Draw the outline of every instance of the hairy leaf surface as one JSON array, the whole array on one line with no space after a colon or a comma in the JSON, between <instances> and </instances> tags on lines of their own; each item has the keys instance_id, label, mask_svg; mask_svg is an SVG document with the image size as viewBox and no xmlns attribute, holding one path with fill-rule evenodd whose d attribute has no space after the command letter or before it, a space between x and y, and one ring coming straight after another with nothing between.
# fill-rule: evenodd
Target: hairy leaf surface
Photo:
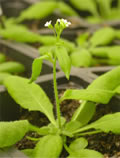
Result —
<instances>
[{"instance_id":1,"label":"hairy leaf surface","mask_svg":"<svg viewBox=\"0 0 120 158\"><path fill-rule=\"evenodd\" d=\"M106 133L111 132L115 134L120 134L120 112L113 114L109 114L102 117L98 120L84 127L77 131L78 132L84 131L86 130L93 129L100 130Z\"/></svg>"},{"instance_id":2,"label":"hairy leaf surface","mask_svg":"<svg viewBox=\"0 0 120 158\"><path fill-rule=\"evenodd\" d=\"M4 83L9 93L12 97L18 104L24 108L29 110L30 111L39 111L45 114L52 123L55 124L55 120L53 114L53 106L43 90L42 89L41 87L34 83L29 84L29 80L24 78L15 76L11 76L11 77L6 78Z\"/></svg>"},{"instance_id":3,"label":"hairy leaf surface","mask_svg":"<svg viewBox=\"0 0 120 158\"><path fill-rule=\"evenodd\" d=\"M22 120L22 121L6 122L0 122L0 148L2 148L14 145L17 142L23 138L25 134L29 131L29 124L27 120Z\"/></svg>"},{"instance_id":4,"label":"hairy leaf surface","mask_svg":"<svg viewBox=\"0 0 120 158\"><path fill-rule=\"evenodd\" d=\"M99 103L107 104L114 94L114 92L107 90L95 89L91 90L93 89L86 90L88 89L84 90L75 90L71 89L69 90L70 89L66 90L63 96L62 95L61 101L68 99L82 100L86 100Z\"/></svg>"},{"instance_id":5,"label":"hairy leaf surface","mask_svg":"<svg viewBox=\"0 0 120 158\"><path fill-rule=\"evenodd\" d=\"M45 136L42 138L40 140L37 144L34 150L34 157L47 158L58 158L62 150L63 144L63 142L61 136L57 135L49 135Z\"/></svg>"}]
</instances>

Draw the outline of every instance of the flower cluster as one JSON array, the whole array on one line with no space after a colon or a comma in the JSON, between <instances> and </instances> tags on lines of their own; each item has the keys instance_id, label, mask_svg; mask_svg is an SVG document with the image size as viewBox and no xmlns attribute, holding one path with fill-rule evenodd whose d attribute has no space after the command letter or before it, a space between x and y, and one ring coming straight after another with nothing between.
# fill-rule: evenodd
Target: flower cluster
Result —
<instances>
[{"instance_id":1,"label":"flower cluster","mask_svg":"<svg viewBox=\"0 0 120 158\"><path fill-rule=\"evenodd\" d=\"M58 42L59 40L62 32L65 28L69 27L70 24L71 26L71 22L69 22L65 19L57 19L57 20L54 26L50 23L53 22L51 20L45 23L45 27L49 27L47 28L52 29L55 34L55 35L57 39Z\"/></svg>"},{"instance_id":2,"label":"flower cluster","mask_svg":"<svg viewBox=\"0 0 120 158\"><path fill-rule=\"evenodd\" d=\"M57 23L60 23L58 24L63 25L64 23L65 27L69 27L70 24L71 26L71 22L69 22L65 19L57 19ZM51 25L51 21L52 23L51 19L50 21L45 23L45 27L50 27Z\"/></svg>"}]
</instances>

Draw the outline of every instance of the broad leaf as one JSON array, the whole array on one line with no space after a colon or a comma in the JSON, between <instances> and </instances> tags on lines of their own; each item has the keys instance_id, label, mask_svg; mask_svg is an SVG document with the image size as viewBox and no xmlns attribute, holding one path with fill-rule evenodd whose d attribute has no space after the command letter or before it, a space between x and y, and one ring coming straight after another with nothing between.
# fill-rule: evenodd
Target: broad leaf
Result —
<instances>
[{"instance_id":1,"label":"broad leaf","mask_svg":"<svg viewBox=\"0 0 120 158\"><path fill-rule=\"evenodd\" d=\"M104 158L104 156L100 153L96 151L87 149L84 149L80 150L81 151L71 153L70 156L66 157L69 158Z\"/></svg>"},{"instance_id":2,"label":"broad leaf","mask_svg":"<svg viewBox=\"0 0 120 158\"><path fill-rule=\"evenodd\" d=\"M111 132L115 134L120 134L120 112L113 114L109 114L104 116L98 120L84 127L79 130L78 129L75 133L81 132L84 131L91 129L101 130L102 131L106 133Z\"/></svg>"},{"instance_id":3,"label":"broad leaf","mask_svg":"<svg viewBox=\"0 0 120 158\"><path fill-rule=\"evenodd\" d=\"M120 66L119 66L115 68L114 69L102 75L95 80L89 85L87 89L89 90L93 89L94 90L98 89L107 90L111 90L111 91L115 89L116 87L120 85L120 78L119 80L120 76Z\"/></svg>"},{"instance_id":4,"label":"broad leaf","mask_svg":"<svg viewBox=\"0 0 120 158\"><path fill-rule=\"evenodd\" d=\"M46 17L52 13L53 13L53 12L57 6L57 3L55 1L51 1L43 2L44 1L40 2L34 4L28 8L23 11L18 19L18 21L22 21L26 19L41 19Z\"/></svg>"},{"instance_id":5,"label":"broad leaf","mask_svg":"<svg viewBox=\"0 0 120 158\"><path fill-rule=\"evenodd\" d=\"M80 1L76 0L70 0L70 1L74 7L75 7L80 10L84 10L89 11L94 15L97 16L98 15L97 11L96 2L95 4L94 0L78 0Z\"/></svg>"},{"instance_id":6,"label":"broad leaf","mask_svg":"<svg viewBox=\"0 0 120 158\"><path fill-rule=\"evenodd\" d=\"M29 110L30 111L39 111L45 114L48 118L54 125L56 124L55 121L53 114L53 106L50 101L46 94L45 93L42 89L41 87L34 83L29 84L29 80L24 78L15 76L11 76L11 77L6 78L4 83L9 93L12 97L18 104L24 108Z\"/></svg>"},{"instance_id":7,"label":"broad leaf","mask_svg":"<svg viewBox=\"0 0 120 158\"><path fill-rule=\"evenodd\" d=\"M47 158L58 158L62 150L63 144L63 142L61 136L57 135L49 135L45 136L42 138L40 140L37 144L34 150L34 157Z\"/></svg>"},{"instance_id":8,"label":"broad leaf","mask_svg":"<svg viewBox=\"0 0 120 158\"><path fill-rule=\"evenodd\" d=\"M20 64L19 62L15 62L9 61L10 62L5 62L0 64L0 72L4 72L13 73L20 73L25 71L24 65Z\"/></svg>"},{"instance_id":9,"label":"broad leaf","mask_svg":"<svg viewBox=\"0 0 120 158\"><path fill-rule=\"evenodd\" d=\"M0 122L0 148L2 148L14 145L17 142L23 138L25 134L29 131L29 125L28 121L24 120L20 121L8 122Z\"/></svg>"},{"instance_id":10,"label":"broad leaf","mask_svg":"<svg viewBox=\"0 0 120 158\"><path fill-rule=\"evenodd\" d=\"M7 61L6 60L6 56L4 54L0 53L0 63Z\"/></svg>"},{"instance_id":11,"label":"broad leaf","mask_svg":"<svg viewBox=\"0 0 120 158\"><path fill-rule=\"evenodd\" d=\"M85 49L81 49L83 50L76 51L72 53L70 57L71 57L71 61L73 66L78 67L89 67L91 65L92 59L91 54Z\"/></svg>"},{"instance_id":12,"label":"broad leaf","mask_svg":"<svg viewBox=\"0 0 120 158\"><path fill-rule=\"evenodd\" d=\"M96 89L97 89L112 91L120 85L120 79L119 81L120 75L120 67L116 67L116 68L102 75L95 80L88 86L87 90L91 90L96 91ZM72 118L72 121L76 121L74 120L80 121L80 123L84 125L89 122L92 117L94 113L96 108L96 104L92 102L85 101L85 103L84 101L78 109L77 109ZM85 116L87 117L84 117Z\"/></svg>"},{"instance_id":13,"label":"broad leaf","mask_svg":"<svg viewBox=\"0 0 120 158\"><path fill-rule=\"evenodd\" d=\"M90 39L90 44L91 42L92 46L105 45L111 43L112 41L115 37L115 33L114 29L113 29L109 27L105 27L105 28L100 29L96 31Z\"/></svg>"},{"instance_id":14,"label":"broad leaf","mask_svg":"<svg viewBox=\"0 0 120 158\"><path fill-rule=\"evenodd\" d=\"M4 72L0 72L0 84L3 84L4 79L11 75L11 74Z\"/></svg>"},{"instance_id":15,"label":"broad leaf","mask_svg":"<svg viewBox=\"0 0 120 158\"><path fill-rule=\"evenodd\" d=\"M73 141L72 142L69 147L72 152L77 152L81 150L82 149L86 148L88 146L88 142L85 138L81 137L79 138L78 138Z\"/></svg>"},{"instance_id":16,"label":"broad leaf","mask_svg":"<svg viewBox=\"0 0 120 158\"><path fill-rule=\"evenodd\" d=\"M86 90L88 89L84 90L79 90L69 89L67 90L66 90L64 94L61 98L61 101L68 99L82 100L86 100L99 103L107 104L114 94L114 92L112 91L107 90L95 89L91 90L93 89Z\"/></svg>"},{"instance_id":17,"label":"broad leaf","mask_svg":"<svg viewBox=\"0 0 120 158\"><path fill-rule=\"evenodd\" d=\"M1 29L0 31L0 35L3 37L7 39L14 40L18 42L27 42L31 43L38 42L40 41L40 37L39 35L34 33L30 31L26 28L22 26L20 26L14 25L10 27L5 29Z\"/></svg>"},{"instance_id":18,"label":"broad leaf","mask_svg":"<svg viewBox=\"0 0 120 158\"><path fill-rule=\"evenodd\" d=\"M58 59L60 66L62 70L65 74L67 79L69 79L70 72L71 68L71 61L66 48L62 46L57 46L55 50L55 53Z\"/></svg>"},{"instance_id":19,"label":"broad leaf","mask_svg":"<svg viewBox=\"0 0 120 158\"><path fill-rule=\"evenodd\" d=\"M60 11L63 15L72 16L79 16L75 10L73 9L68 5L66 4L68 3L65 3L61 1L62 2L58 2L58 7Z\"/></svg>"}]
</instances>

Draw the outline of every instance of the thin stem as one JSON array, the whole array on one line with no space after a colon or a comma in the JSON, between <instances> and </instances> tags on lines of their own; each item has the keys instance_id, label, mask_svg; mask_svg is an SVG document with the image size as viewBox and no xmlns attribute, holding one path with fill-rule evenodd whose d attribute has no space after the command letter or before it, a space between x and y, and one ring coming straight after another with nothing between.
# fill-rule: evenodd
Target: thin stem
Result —
<instances>
[{"instance_id":1,"label":"thin stem","mask_svg":"<svg viewBox=\"0 0 120 158\"><path fill-rule=\"evenodd\" d=\"M54 60L53 67L53 78L54 90L56 102L56 110L58 123L58 127L61 128L61 116L60 107L58 94L57 87L56 74L56 55Z\"/></svg>"},{"instance_id":2,"label":"thin stem","mask_svg":"<svg viewBox=\"0 0 120 158\"><path fill-rule=\"evenodd\" d=\"M92 131L88 132L80 133L76 136L79 136L90 135L99 133L103 132L100 130L96 130L98 131Z\"/></svg>"}]
</instances>

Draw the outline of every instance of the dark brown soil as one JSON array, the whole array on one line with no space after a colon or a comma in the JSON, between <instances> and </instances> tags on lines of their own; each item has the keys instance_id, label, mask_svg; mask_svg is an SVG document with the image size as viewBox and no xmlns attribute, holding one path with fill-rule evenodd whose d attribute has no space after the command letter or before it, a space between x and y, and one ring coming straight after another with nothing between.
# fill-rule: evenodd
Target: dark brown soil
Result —
<instances>
[{"instance_id":1,"label":"dark brown soil","mask_svg":"<svg viewBox=\"0 0 120 158\"><path fill-rule=\"evenodd\" d=\"M87 138L88 142L88 149L92 149L101 152L104 156L106 158L120 158L120 136L111 133L105 134L106 133L101 133L88 136L90 135L84 136ZM48 124L48 121L46 117L40 113L38 112L31 112L29 113L25 110L23 114L25 114L20 118L22 119L26 119L26 118L32 123L40 127L41 126ZM69 121L73 113L77 108L80 104L78 101L68 100L66 101L64 101L61 105L61 109L62 115L67 119L65 120ZM108 105L98 105L96 111L96 113L91 121L92 122L109 113L113 113L110 106ZM32 142L34 141L28 140L26 137L16 145L20 149L30 148L34 148L36 143L37 143L36 141ZM33 132L26 134L29 136L36 138L40 136L34 132ZM64 151L61 157L65 157L66 153ZM64 94L63 93L63 91L61 91L60 95Z\"/></svg>"}]
</instances>

